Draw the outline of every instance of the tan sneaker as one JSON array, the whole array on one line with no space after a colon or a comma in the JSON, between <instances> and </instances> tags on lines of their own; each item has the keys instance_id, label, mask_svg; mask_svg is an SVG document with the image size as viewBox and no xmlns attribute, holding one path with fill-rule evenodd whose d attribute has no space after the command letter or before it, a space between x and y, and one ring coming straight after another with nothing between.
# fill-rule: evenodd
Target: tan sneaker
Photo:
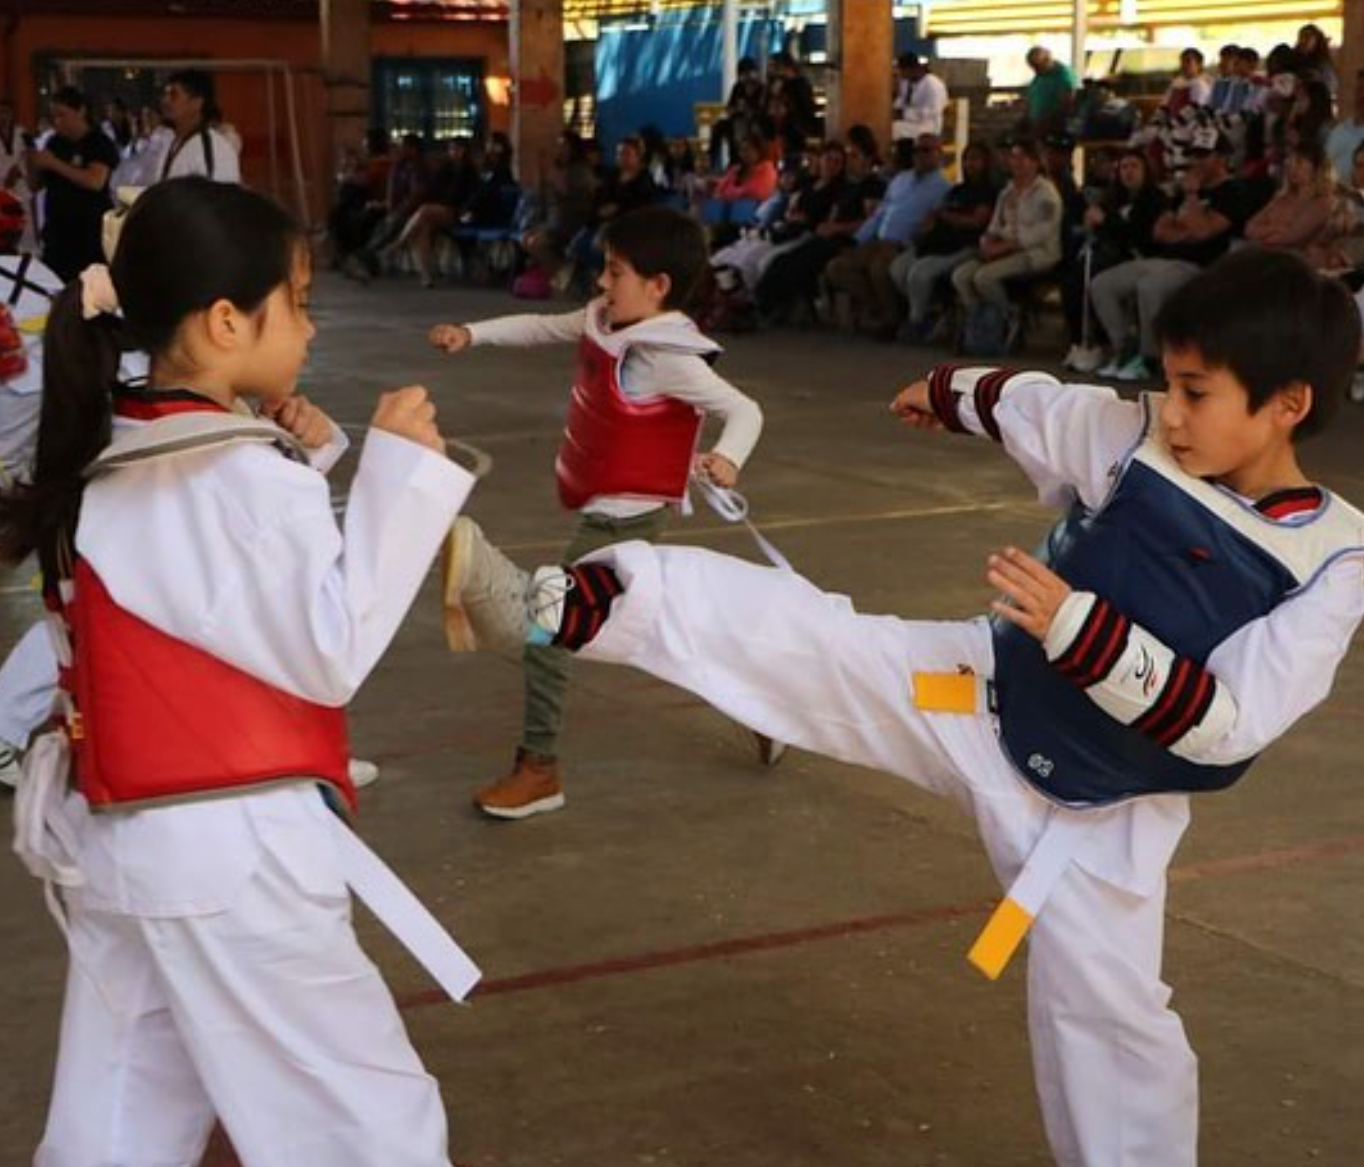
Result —
<instances>
[{"instance_id":1,"label":"tan sneaker","mask_svg":"<svg viewBox=\"0 0 1364 1167\"><path fill-rule=\"evenodd\" d=\"M474 798L474 805L490 816L505 819L520 819L561 809L565 803L556 760L529 754L524 749L518 749L514 768L511 772L477 792Z\"/></svg>"},{"instance_id":2,"label":"tan sneaker","mask_svg":"<svg viewBox=\"0 0 1364 1167\"><path fill-rule=\"evenodd\" d=\"M453 525L442 554L444 624L448 647L457 652L481 650L519 653L525 646L529 623L526 605L527 574L488 541L478 525L472 520L461 516Z\"/></svg>"}]
</instances>

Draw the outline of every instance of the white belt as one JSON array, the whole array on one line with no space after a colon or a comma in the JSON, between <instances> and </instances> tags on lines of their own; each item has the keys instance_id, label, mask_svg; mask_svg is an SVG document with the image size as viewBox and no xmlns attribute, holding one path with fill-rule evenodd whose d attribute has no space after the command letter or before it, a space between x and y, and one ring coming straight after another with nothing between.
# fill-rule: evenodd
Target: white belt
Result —
<instances>
[{"instance_id":1,"label":"white belt","mask_svg":"<svg viewBox=\"0 0 1364 1167\"><path fill-rule=\"evenodd\" d=\"M968 955L968 960L989 979L998 979L1059 881L1069 868L1081 845L1095 825L1096 815L1053 810L1041 835L1007 893L976 940Z\"/></svg>"},{"instance_id":2,"label":"white belt","mask_svg":"<svg viewBox=\"0 0 1364 1167\"><path fill-rule=\"evenodd\" d=\"M481 972L440 923L387 865L350 829L339 818L334 820L337 843L346 883L355 894L455 1001L462 1002L481 978Z\"/></svg>"},{"instance_id":3,"label":"white belt","mask_svg":"<svg viewBox=\"0 0 1364 1167\"><path fill-rule=\"evenodd\" d=\"M57 730L38 736L26 756L15 799L13 849L31 873L43 882L47 905L63 934L70 940L65 914L56 891L58 887L80 887L86 879L78 864L79 846L65 806L69 793L70 744L65 731ZM345 881L351 890L407 949L453 999L462 1002L481 977L480 971L431 913L369 847L337 817L329 814Z\"/></svg>"},{"instance_id":4,"label":"white belt","mask_svg":"<svg viewBox=\"0 0 1364 1167\"><path fill-rule=\"evenodd\" d=\"M743 523L766 559L776 567L789 571L794 570L785 556L762 534L749 518L749 509L747 499L737 491L717 485L702 474L692 474L692 481L699 489L704 500L721 519L730 523Z\"/></svg>"}]
</instances>

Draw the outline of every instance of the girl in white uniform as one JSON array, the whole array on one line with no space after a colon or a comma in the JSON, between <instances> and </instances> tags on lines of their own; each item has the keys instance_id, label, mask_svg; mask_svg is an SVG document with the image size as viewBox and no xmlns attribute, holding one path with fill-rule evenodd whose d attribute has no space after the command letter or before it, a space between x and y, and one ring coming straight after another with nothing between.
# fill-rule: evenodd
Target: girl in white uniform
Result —
<instances>
[{"instance_id":1,"label":"girl in white uniform","mask_svg":"<svg viewBox=\"0 0 1364 1167\"><path fill-rule=\"evenodd\" d=\"M131 211L111 273L92 268L58 297L49 326L47 387L33 488L0 502L0 549L10 561L36 549L63 619L77 705L64 734L38 739L21 784L15 818L28 863L61 882L71 956L54 1093L36 1167L195 1167L217 1116L246 1167L449 1167L445 1117L436 1082L424 1072L382 978L356 942L348 897L358 845L321 796L324 787L353 802L345 771L343 708L390 642L473 480L447 459L424 389L406 388L380 398L339 531L322 473L345 445L338 428L293 390L310 341L307 251L297 226L274 204L239 187L188 178L158 185ZM122 329L152 356L150 389L117 397L110 439L110 402ZM169 715L189 666L203 680L178 716ZM109 648L130 642L155 646L158 658L111 659ZM221 729L169 744L188 714ZM234 725L243 690L265 716ZM59 779L68 739L74 756L72 791ZM103 685L119 669L131 670L137 683ZM312 752L319 765L270 766ZM252 400L273 423L239 413ZM291 711L267 728L272 707Z\"/></svg>"}]
</instances>

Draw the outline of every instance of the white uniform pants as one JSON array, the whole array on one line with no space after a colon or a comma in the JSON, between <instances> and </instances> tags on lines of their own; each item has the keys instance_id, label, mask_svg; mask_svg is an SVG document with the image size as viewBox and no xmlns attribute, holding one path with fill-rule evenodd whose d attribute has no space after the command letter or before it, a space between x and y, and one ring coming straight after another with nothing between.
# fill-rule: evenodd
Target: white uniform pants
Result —
<instances>
[{"instance_id":1,"label":"white uniform pants","mask_svg":"<svg viewBox=\"0 0 1364 1167\"><path fill-rule=\"evenodd\" d=\"M57 693L58 667L49 631L44 621L39 621L26 632L0 667L0 740L20 748L25 748L30 734L50 716Z\"/></svg>"},{"instance_id":2,"label":"white uniform pants","mask_svg":"<svg viewBox=\"0 0 1364 1167\"><path fill-rule=\"evenodd\" d=\"M834 758L887 771L961 803L973 814L995 871L1005 886L1014 878L1052 814L1076 813L1052 807L1013 773L987 717L923 713L911 703L912 671L956 672L962 664L990 677L994 662L985 622L927 623L858 614L846 598L823 593L798 576L694 549L653 547L631 542L588 557L613 563L627 588L585 657L633 665L698 694L725 714L763 734ZM1196 1062L1160 977L1166 865L1187 820L1183 800L1144 800L1099 812L1082 854L1061 879L1032 930L1028 963L1028 1013L1036 1080L1049 1140L1061 1167L1195 1167L1197 1126Z\"/></svg>"},{"instance_id":3,"label":"white uniform pants","mask_svg":"<svg viewBox=\"0 0 1364 1167\"><path fill-rule=\"evenodd\" d=\"M222 1120L244 1167L447 1167L445 1114L436 1082L425 1073L380 973L360 949L352 926L349 896L307 887L269 853L230 910L206 916L152 918L73 909L70 919L72 958L65 999L56 1079L47 1128L33 1167L198 1167L216 1115Z\"/></svg>"}]
</instances>

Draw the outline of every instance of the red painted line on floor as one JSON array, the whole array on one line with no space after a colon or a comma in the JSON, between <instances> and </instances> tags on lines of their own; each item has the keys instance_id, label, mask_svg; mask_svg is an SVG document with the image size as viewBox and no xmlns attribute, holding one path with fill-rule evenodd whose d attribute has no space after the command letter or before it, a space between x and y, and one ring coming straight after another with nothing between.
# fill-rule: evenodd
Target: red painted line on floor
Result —
<instances>
[{"instance_id":1,"label":"red painted line on floor","mask_svg":"<svg viewBox=\"0 0 1364 1167\"><path fill-rule=\"evenodd\" d=\"M912 927L983 915L994 906L989 901L965 905L949 906L842 921L826 925L715 942L545 970L482 982L473 993L478 997L532 991L576 982L792 947L803 944L892 929ZM411 1010L450 1002L444 991L433 988L399 996L399 1009Z\"/></svg>"},{"instance_id":2,"label":"red painted line on floor","mask_svg":"<svg viewBox=\"0 0 1364 1167\"><path fill-rule=\"evenodd\" d=\"M1170 870L1170 882L1175 883L1189 882L1207 878L1275 870L1320 860L1340 857L1364 852L1364 836L1349 836L1294 847L1179 866Z\"/></svg>"},{"instance_id":3,"label":"red painted line on floor","mask_svg":"<svg viewBox=\"0 0 1364 1167\"><path fill-rule=\"evenodd\" d=\"M875 932L910 928L982 916L992 910L997 901L992 900L847 920L814 927L732 939L544 970L482 982L473 993L477 997L533 991L589 980L751 954ZM1295 847L1186 865L1171 869L1170 880L1175 883L1277 870L1302 864L1364 852L1364 836L1354 836ZM406 1011L450 1003L444 991L432 988L398 996L399 1009Z\"/></svg>"}]
</instances>

